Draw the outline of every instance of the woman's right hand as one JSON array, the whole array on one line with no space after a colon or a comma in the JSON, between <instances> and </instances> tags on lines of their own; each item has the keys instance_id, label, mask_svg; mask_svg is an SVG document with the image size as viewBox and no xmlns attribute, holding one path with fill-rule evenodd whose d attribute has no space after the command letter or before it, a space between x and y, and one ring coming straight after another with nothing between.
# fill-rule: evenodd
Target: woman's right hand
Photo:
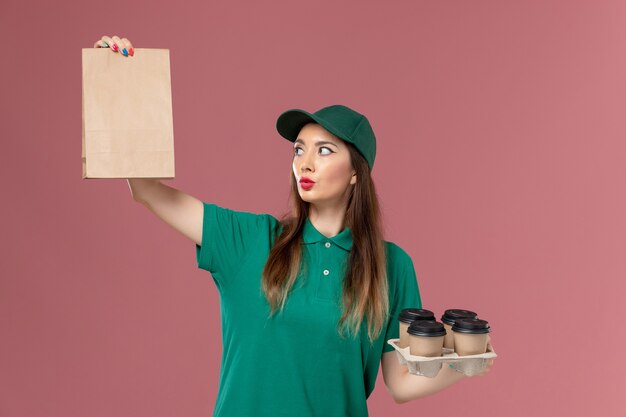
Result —
<instances>
[{"instance_id":1,"label":"woman's right hand","mask_svg":"<svg viewBox=\"0 0 626 417\"><path fill-rule=\"evenodd\" d=\"M104 36L99 40L94 43L94 48L110 47L113 52L119 52L123 55L127 57L134 56L134 52L133 47L130 41L126 38L120 38L114 35L113 37Z\"/></svg>"}]
</instances>

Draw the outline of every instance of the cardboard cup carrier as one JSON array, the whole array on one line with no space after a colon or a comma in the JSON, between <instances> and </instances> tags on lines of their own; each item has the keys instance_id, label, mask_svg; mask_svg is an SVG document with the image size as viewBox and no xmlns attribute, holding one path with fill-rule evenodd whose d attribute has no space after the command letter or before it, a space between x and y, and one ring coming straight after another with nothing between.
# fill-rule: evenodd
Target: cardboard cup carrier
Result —
<instances>
[{"instance_id":1,"label":"cardboard cup carrier","mask_svg":"<svg viewBox=\"0 0 626 417\"><path fill-rule=\"evenodd\" d=\"M423 312L429 310L415 309L405 309L399 316L400 334L402 338L403 332L407 333L403 339L409 339L408 345L401 343L401 339L390 339L386 342L395 348L399 363L407 366L409 373L432 378L438 374L441 368L445 364L467 376L474 376L483 372L487 366L490 359L497 357L489 341L489 334L491 330L487 321L478 319L476 314L467 314L468 310L446 310L448 323L439 323L433 319L425 321ZM444 346L443 338L449 334L447 328L450 323L450 317L456 318L449 327L456 342L456 350ZM416 318L408 325L408 319L412 315ZM417 352L422 355L415 355L410 352Z\"/></svg>"}]
</instances>

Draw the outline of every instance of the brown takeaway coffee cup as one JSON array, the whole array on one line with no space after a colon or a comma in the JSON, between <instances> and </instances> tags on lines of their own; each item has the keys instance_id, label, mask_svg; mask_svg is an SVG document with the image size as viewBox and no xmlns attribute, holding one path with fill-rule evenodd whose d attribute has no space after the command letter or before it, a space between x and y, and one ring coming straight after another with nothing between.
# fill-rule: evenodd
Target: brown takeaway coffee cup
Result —
<instances>
[{"instance_id":1,"label":"brown takeaway coffee cup","mask_svg":"<svg viewBox=\"0 0 626 417\"><path fill-rule=\"evenodd\" d=\"M420 320L414 320L408 328L410 354L416 356L435 357L442 356L443 352L443 342L446 331L442 323L434 321Z\"/></svg>"},{"instance_id":2,"label":"brown takeaway coffee cup","mask_svg":"<svg viewBox=\"0 0 626 417\"><path fill-rule=\"evenodd\" d=\"M454 339L452 331L452 327L457 319L466 318L477 318L477 314L472 311L461 309L446 309L441 319L441 320L447 332L444 341L444 348L454 349Z\"/></svg>"},{"instance_id":3,"label":"brown takeaway coffee cup","mask_svg":"<svg viewBox=\"0 0 626 417\"><path fill-rule=\"evenodd\" d=\"M401 311L398 317L399 323L399 333L400 339L398 344L400 348L405 348L409 346L409 336L407 332L409 326L413 321L418 320L428 320L435 321L435 317L433 312L425 309L411 308L406 308Z\"/></svg>"},{"instance_id":4,"label":"brown takeaway coffee cup","mask_svg":"<svg viewBox=\"0 0 626 417\"><path fill-rule=\"evenodd\" d=\"M486 352L490 328L488 322L484 320L474 318L472 319L457 319L452 327L452 331L454 339L455 352L460 356L482 354Z\"/></svg>"}]
</instances>

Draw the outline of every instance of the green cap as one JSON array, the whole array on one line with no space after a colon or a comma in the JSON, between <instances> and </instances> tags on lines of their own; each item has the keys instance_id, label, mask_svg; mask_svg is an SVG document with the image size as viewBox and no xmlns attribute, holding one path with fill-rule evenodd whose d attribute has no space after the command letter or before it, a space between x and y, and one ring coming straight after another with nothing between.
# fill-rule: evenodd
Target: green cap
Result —
<instances>
[{"instance_id":1,"label":"green cap","mask_svg":"<svg viewBox=\"0 0 626 417\"><path fill-rule=\"evenodd\" d=\"M372 128L367 118L363 115L353 110L346 106L337 104L325 107L313 113L308 112L300 109L291 109L284 112L277 119L276 127L281 136L293 142L295 141L302 127L307 123L314 122L319 124L331 133L343 140L352 143L367 161L371 171L373 168L376 152L376 139Z\"/></svg>"}]
</instances>

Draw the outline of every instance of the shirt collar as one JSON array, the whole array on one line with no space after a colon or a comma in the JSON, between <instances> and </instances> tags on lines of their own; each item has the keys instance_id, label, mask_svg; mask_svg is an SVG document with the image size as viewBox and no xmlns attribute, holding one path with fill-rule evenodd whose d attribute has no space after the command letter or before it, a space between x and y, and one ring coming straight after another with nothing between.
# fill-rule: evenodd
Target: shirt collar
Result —
<instances>
[{"instance_id":1,"label":"shirt collar","mask_svg":"<svg viewBox=\"0 0 626 417\"><path fill-rule=\"evenodd\" d=\"M349 227L344 228L341 232L334 236L329 238L320 233L313 225L308 217L307 218L303 230L303 243L308 244L329 240L345 250L350 251L352 247L352 235L351 228Z\"/></svg>"}]
</instances>

